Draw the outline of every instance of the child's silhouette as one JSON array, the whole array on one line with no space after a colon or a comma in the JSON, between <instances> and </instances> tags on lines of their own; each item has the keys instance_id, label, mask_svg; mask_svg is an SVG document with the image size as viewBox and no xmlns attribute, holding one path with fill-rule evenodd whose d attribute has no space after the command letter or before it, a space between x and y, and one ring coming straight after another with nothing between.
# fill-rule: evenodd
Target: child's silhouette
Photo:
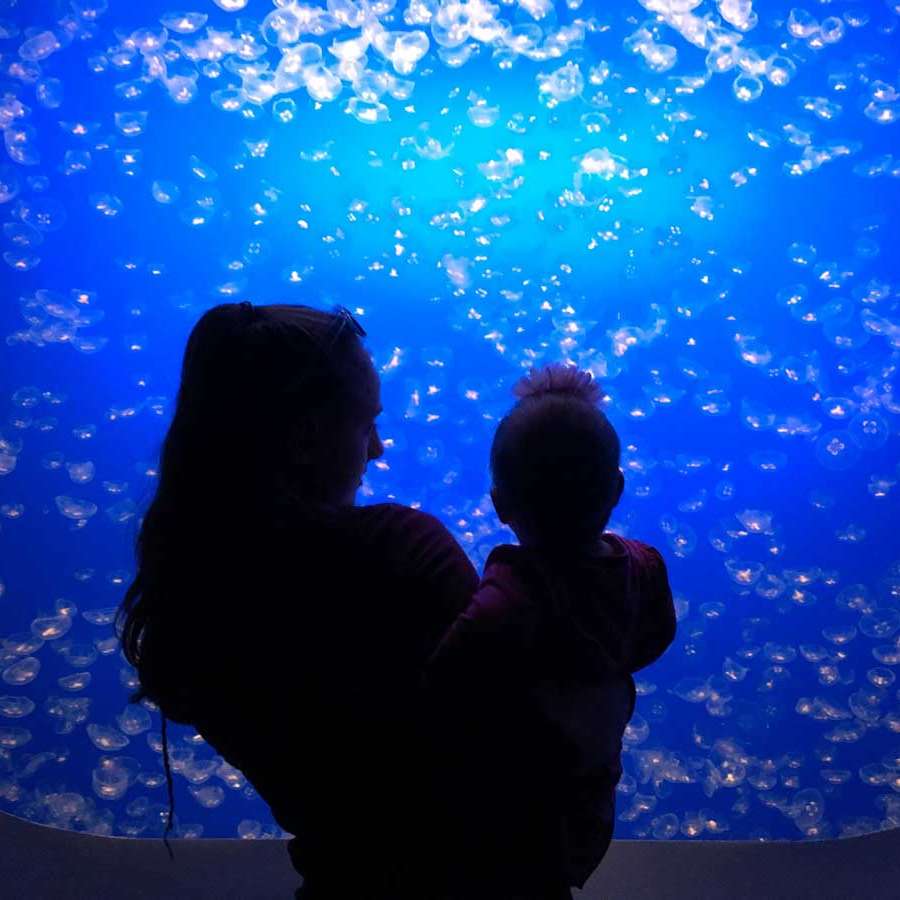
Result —
<instances>
[{"instance_id":1,"label":"child's silhouette","mask_svg":"<svg viewBox=\"0 0 900 900\"><path fill-rule=\"evenodd\" d=\"M632 673L656 660L675 638L675 614L664 561L653 547L603 531L624 487L618 436L596 404L601 394L588 373L555 364L520 380L514 390L520 401L498 427L491 451L492 496L499 518L513 528L521 544L496 546L487 559L480 588L430 659L425 681L433 718L439 778L435 802L451 810L456 826L457 865L449 878L460 886L454 897L473 899L471 883L481 883L484 897L524 900L570 897L569 885L582 887L605 854L613 834L615 787L621 775L621 741L636 700Z\"/></svg>"}]
</instances>

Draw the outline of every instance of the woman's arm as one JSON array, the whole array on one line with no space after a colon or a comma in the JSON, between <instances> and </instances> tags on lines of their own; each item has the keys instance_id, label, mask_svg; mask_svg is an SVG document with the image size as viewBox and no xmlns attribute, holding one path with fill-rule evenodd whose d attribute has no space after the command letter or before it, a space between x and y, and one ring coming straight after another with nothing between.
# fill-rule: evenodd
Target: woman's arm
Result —
<instances>
[{"instance_id":1,"label":"woman's arm","mask_svg":"<svg viewBox=\"0 0 900 900\"><path fill-rule=\"evenodd\" d=\"M470 695L474 690L481 694L492 688L514 681L521 670L523 656L532 641L537 617L537 608L529 599L526 585L509 564L488 562L482 581L467 608L453 622L429 660L424 674L427 688L459 697Z\"/></svg>"},{"instance_id":2,"label":"woman's arm","mask_svg":"<svg viewBox=\"0 0 900 900\"><path fill-rule=\"evenodd\" d=\"M465 552L441 521L429 513L397 504L382 504L378 511L384 527L381 538L402 593L410 597L414 606L409 612L417 622L423 642L423 661L429 657L449 627L469 605L479 583L478 574Z\"/></svg>"}]
</instances>

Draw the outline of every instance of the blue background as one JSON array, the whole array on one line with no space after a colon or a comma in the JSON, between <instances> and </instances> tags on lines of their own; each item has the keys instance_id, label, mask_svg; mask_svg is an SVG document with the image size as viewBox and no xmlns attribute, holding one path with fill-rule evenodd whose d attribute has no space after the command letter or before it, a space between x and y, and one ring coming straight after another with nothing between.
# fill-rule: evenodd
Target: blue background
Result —
<instances>
[{"instance_id":1,"label":"blue background","mask_svg":"<svg viewBox=\"0 0 900 900\"><path fill-rule=\"evenodd\" d=\"M242 79L221 64L198 74L194 102L175 104L136 51L118 68L115 53L136 29L154 26L167 5L114 1L74 43L24 69L17 50L26 36L56 27L72 8L51 2L7 6L1 44L4 109L21 100L39 162L0 161L0 182L19 191L0 206L7 257L2 271L3 449L17 464L0 479L0 691L0 809L75 830L160 836L166 816L158 715L120 751L104 751L89 738L88 723L116 728L133 674L115 646L87 666L70 664L71 650L110 638L113 626L91 624L81 612L115 607L131 575L138 517L153 493L156 456L172 407L185 339L202 310L222 301L346 304L362 320L382 380L384 457L368 473L357 501L417 504L444 520L480 569L492 545L514 539L490 508L487 454L496 423L512 404L511 385L532 365L564 359L592 369L605 391L605 407L622 438L626 492L609 528L661 548L680 614L678 637L663 659L638 675L638 705L626 738L616 837L819 838L889 827L900 821L900 710L893 676L900 659L900 556L897 551L898 403L892 392L898 360L898 126L865 116L878 79L897 88L897 15L884 3L809 5L816 17L865 15L869 21L818 50L788 32L784 3L756 3L759 23L741 39L764 59L777 49L798 67L791 81L746 104L735 98L733 69L684 94L677 78L705 74L707 56L637 3L556 8L558 24L592 18L595 28L564 57L498 66L486 44L460 69L446 66L432 49L408 78L416 84L408 100L383 97L391 120L368 126L344 111L353 86L319 107L300 89L292 121L280 121L268 103L223 112L209 95ZM176 835L277 836L281 833L251 787L211 764L208 780L193 786L176 765ZM631 175L593 184L583 205L571 203L578 158L598 148L620 156ZM622 44L642 24L679 51L668 72L652 72ZM554 106L539 96L537 76L577 62L586 82L580 96ZM110 756L133 759L128 789L112 802L94 793L91 774ZM199 1L210 28L254 31L272 6L254 1L236 15ZM63 610L71 621L66 634L23 653L17 647L36 619ZM803 176L788 174L805 149L789 139L797 128L835 157ZM216 762L211 750L187 728L169 726L178 753ZM50 713L55 697L90 699L86 717L66 725ZM524 158L503 180L491 182L478 167L513 148ZM479 129L468 118L471 91L501 109L494 125ZM847 715L830 722L797 712L801 699L819 697ZM27 654L41 660L37 678L17 686L4 673ZM96 503L97 513L78 522L59 513L58 496ZM144 133L130 137L116 129L115 112L146 110ZM63 102L48 108L36 91L42 78L60 79ZM65 691L56 680L80 670L93 676L83 691ZM162 205L151 194L156 180L178 185L178 200ZM93 480L74 484L65 463L94 462ZM469 261L462 288L447 276L447 255ZM804 108L810 97L842 107L829 121ZM66 151L90 153L88 170L67 174ZM848 447L846 462L826 452L834 431ZM751 563L760 580L743 585L729 573ZM508 5L498 14L513 23L532 21L527 11ZM589 84L588 71L605 60L611 72L603 84ZM806 321L784 301L804 287ZM10 697L34 701L30 714L11 716ZM144 93L132 101L120 95L126 82L139 82ZM837 644L832 630L861 626L851 641ZM97 212L103 194L116 197L114 217ZM708 197L712 220L691 211L697 197ZM599 132L588 131L583 116L607 116ZM182 55L169 73L196 71ZM845 398L846 418L835 418L833 398ZM450 153L430 159L429 138ZM755 534L741 520L772 523ZM478 197L485 203L477 212L459 206ZM198 179L196 158L213 176ZM719 19L715 4L695 9ZM404 29L400 6L390 28ZM370 49L371 68L386 64Z\"/></svg>"}]
</instances>

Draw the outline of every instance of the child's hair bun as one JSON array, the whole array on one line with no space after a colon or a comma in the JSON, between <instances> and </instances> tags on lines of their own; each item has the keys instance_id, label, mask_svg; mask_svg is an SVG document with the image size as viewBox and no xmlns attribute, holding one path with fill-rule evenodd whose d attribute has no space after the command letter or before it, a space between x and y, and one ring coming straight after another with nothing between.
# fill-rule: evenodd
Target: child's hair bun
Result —
<instances>
[{"instance_id":1,"label":"child's hair bun","mask_svg":"<svg viewBox=\"0 0 900 900\"><path fill-rule=\"evenodd\" d=\"M538 369L532 369L528 375L521 378L513 387L513 394L521 399L548 394L571 395L590 404L598 403L603 395L599 385L593 380L592 372L559 363L553 363Z\"/></svg>"}]
</instances>

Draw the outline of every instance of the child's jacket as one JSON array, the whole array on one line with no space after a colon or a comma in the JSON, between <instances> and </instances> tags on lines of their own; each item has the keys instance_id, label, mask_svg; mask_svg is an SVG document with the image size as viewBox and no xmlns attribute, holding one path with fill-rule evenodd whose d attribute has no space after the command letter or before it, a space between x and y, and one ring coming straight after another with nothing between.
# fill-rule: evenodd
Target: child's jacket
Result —
<instances>
[{"instance_id":1,"label":"child's jacket","mask_svg":"<svg viewBox=\"0 0 900 900\"><path fill-rule=\"evenodd\" d=\"M443 801L456 808L461 854L489 880L492 876L508 887L518 877L523 885L562 879L562 883L582 887L607 850L613 833L615 788L621 774L621 741L635 704L633 673L655 661L675 638L675 612L665 566L660 554L648 545L607 533L603 537L612 550L612 556L554 561L522 547L501 544L489 554L480 587L467 610L453 624L429 662L426 679L443 760Z\"/></svg>"}]
</instances>

